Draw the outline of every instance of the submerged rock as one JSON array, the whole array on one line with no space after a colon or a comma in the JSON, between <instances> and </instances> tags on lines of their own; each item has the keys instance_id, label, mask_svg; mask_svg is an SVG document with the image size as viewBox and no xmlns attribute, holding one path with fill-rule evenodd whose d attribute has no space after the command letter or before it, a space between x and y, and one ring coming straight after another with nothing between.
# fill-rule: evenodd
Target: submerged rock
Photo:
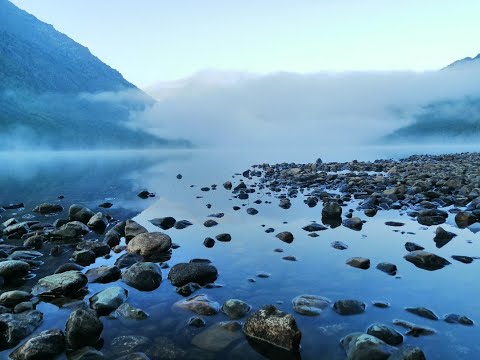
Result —
<instances>
[{"instance_id":1,"label":"submerged rock","mask_svg":"<svg viewBox=\"0 0 480 360\"><path fill-rule=\"evenodd\" d=\"M426 308L422 307L408 307L404 309L406 310L406 311L425 318L433 320L437 320L439 319L437 315L432 311Z\"/></svg>"},{"instance_id":2,"label":"submerged rock","mask_svg":"<svg viewBox=\"0 0 480 360\"><path fill-rule=\"evenodd\" d=\"M43 319L43 314L35 310L24 312L16 314L5 313L0 315L0 351L14 347L23 339L33 333L33 332L41 323Z\"/></svg>"},{"instance_id":3,"label":"submerged rock","mask_svg":"<svg viewBox=\"0 0 480 360\"><path fill-rule=\"evenodd\" d=\"M115 315L127 319L140 320L144 320L148 318L149 316L147 313L140 309L136 308L125 302L119 306L115 312Z\"/></svg>"},{"instance_id":4,"label":"submerged rock","mask_svg":"<svg viewBox=\"0 0 480 360\"><path fill-rule=\"evenodd\" d=\"M334 303L333 308L338 314L343 315L353 315L360 314L364 312L366 307L365 303L362 302L357 300L348 299L346 300L339 300Z\"/></svg>"},{"instance_id":5,"label":"submerged rock","mask_svg":"<svg viewBox=\"0 0 480 360\"><path fill-rule=\"evenodd\" d=\"M107 315L115 310L127 300L128 295L128 291L120 287L116 286L107 288L93 295L89 300L91 308L96 311L100 315Z\"/></svg>"},{"instance_id":6,"label":"submerged rock","mask_svg":"<svg viewBox=\"0 0 480 360\"><path fill-rule=\"evenodd\" d=\"M116 358L126 355L130 353L146 351L151 344L151 340L145 336L131 335L125 335L123 336L119 336L115 338L111 341L111 347L112 351L116 356Z\"/></svg>"},{"instance_id":7,"label":"submerged rock","mask_svg":"<svg viewBox=\"0 0 480 360\"><path fill-rule=\"evenodd\" d=\"M208 298L206 295L201 294L192 297L188 299L179 301L174 304L174 308L179 308L188 310L194 312L199 315L204 315L211 316L217 314L219 311L220 307L218 303L210 300Z\"/></svg>"},{"instance_id":8,"label":"submerged rock","mask_svg":"<svg viewBox=\"0 0 480 360\"><path fill-rule=\"evenodd\" d=\"M344 349L347 355L347 360L387 360L393 352L395 348L387 344L383 341L371 335L357 332L348 335L340 340L340 342Z\"/></svg>"},{"instance_id":9,"label":"submerged rock","mask_svg":"<svg viewBox=\"0 0 480 360\"><path fill-rule=\"evenodd\" d=\"M301 295L296 297L292 300L293 308L296 312L303 315L312 316L320 315L322 311L330 305L331 301L330 299L316 295Z\"/></svg>"},{"instance_id":10,"label":"submerged rock","mask_svg":"<svg viewBox=\"0 0 480 360\"><path fill-rule=\"evenodd\" d=\"M392 346L396 346L400 345L403 341L403 337L400 333L393 329L383 324L375 323L368 327L366 333L370 335L374 336L379 339Z\"/></svg>"},{"instance_id":11,"label":"submerged rock","mask_svg":"<svg viewBox=\"0 0 480 360\"><path fill-rule=\"evenodd\" d=\"M211 326L195 336L192 340L192 344L198 348L213 352L218 352L225 349L234 342L242 338L243 336L241 323L235 322L221 322Z\"/></svg>"},{"instance_id":12,"label":"submerged rock","mask_svg":"<svg viewBox=\"0 0 480 360\"><path fill-rule=\"evenodd\" d=\"M412 346L406 346L394 351L393 351L391 356L387 359L390 360L426 360L426 356L420 348Z\"/></svg>"},{"instance_id":13,"label":"submerged rock","mask_svg":"<svg viewBox=\"0 0 480 360\"><path fill-rule=\"evenodd\" d=\"M32 212L36 212L40 214L51 214L58 213L63 211L63 207L59 204L43 203L34 208Z\"/></svg>"},{"instance_id":14,"label":"submerged rock","mask_svg":"<svg viewBox=\"0 0 480 360\"><path fill-rule=\"evenodd\" d=\"M457 323L463 325L470 326L474 325L474 324L473 320L472 320L466 316L457 314L448 314L444 316L444 321L448 323Z\"/></svg>"},{"instance_id":15,"label":"submerged rock","mask_svg":"<svg viewBox=\"0 0 480 360\"><path fill-rule=\"evenodd\" d=\"M232 319L235 320L243 318L246 314L250 311L251 307L250 305L241 300L235 299L230 299L224 302L221 310Z\"/></svg>"},{"instance_id":16,"label":"submerged rock","mask_svg":"<svg viewBox=\"0 0 480 360\"><path fill-rule=\"evenodd\" d=\"M246 321L243 328L247 337L267 343L288 351L298 351L301 339L301 333L297 326L295 319L292 315L282 312L272 305L268 305L252 314Z\"/></svg>"}]
</instances>

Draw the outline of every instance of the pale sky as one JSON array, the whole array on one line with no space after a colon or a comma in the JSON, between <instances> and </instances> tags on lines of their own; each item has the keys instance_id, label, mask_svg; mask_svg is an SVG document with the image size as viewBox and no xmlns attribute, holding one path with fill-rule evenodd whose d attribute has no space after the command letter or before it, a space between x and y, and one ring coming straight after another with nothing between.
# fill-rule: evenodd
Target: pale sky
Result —
<instances>
[{"instance_id":1,"label":"pale sky","mask_svg":"<svg viewBox=\"0 0 480 360\"><path fill-rule=\"evenodd\" d=\"M167 81L185 77L202 70L235 70L253 72L291 71L295 72L389 70L428 70L441 68L458 59L480 53L479 30L480 1L474 0L220 0L10 0L15 4L86 46L103 61L120 71L126 79L143 88L158 81Z\"/></svg>"}]
</instances>

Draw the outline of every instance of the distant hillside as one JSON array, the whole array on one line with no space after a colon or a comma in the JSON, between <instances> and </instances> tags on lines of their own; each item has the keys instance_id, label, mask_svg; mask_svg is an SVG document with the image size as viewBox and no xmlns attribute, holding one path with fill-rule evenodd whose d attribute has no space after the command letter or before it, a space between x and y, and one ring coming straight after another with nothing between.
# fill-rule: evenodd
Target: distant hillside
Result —
<instances>
[{"instance_id":1,"label":"distant hillside","mask_svg":"<svg viewBox=\"0 0 480 360\"><path fill-rule=\"evenodd\" d=\"M160 139L143 131L133 131L128 125L135 121L134 116L136 111L141 111L153 104L153 100L123 78L121 74L98 59L88 49L46 24L6 0L0 0L0 128L0 149L20 148L24 149L41 147L58 149L73 148L138 148L185 144L185 142L171 142Z\"/></svg>"},{"instance_id":2,"label":"distant hillside","mask_svg":"<svg viewBox=\"0 0 480 360\"><path fill-rule=\"evenodd\" d=\"M446 70L467 68L473 66L480 66L480 54L479 54L473 58L471 57L467 57L456 61L442 69L442 70Z\"/></svg>"}]
</instances>

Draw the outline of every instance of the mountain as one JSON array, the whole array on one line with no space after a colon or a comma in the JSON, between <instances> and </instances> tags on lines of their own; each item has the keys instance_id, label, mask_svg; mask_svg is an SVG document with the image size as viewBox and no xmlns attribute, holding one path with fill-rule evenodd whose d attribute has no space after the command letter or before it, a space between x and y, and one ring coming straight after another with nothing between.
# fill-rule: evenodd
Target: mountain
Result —
<instances>
[{"instance_id":1,"label":"mountain","mask_svg":"<svg viewBox=\"0 0 480 360\"><path fill-rule=\"evenodd\" d=\"M135 130L135 116L154 104L153 100L124 78L120 73L104 63L92 54L89 49L77 43L48 24L44 23L6 0L0 0L0 128L0 149L29 149L34 148L67 149L138 148L185 144L181 141L168 141L157 137L143 130Z\"/></svg>"},{"instance_id":2,"label":"mountain","mask_svg":"<svg viewBox=\"0 0 480 360\"><path fill-rule=\"evenodd\" d=\"M441 70L462 69L467 69L473 66L480 66L480 54L477 55L477 56L473 58L471 57L467 57L460 60L458 60L450 64Z\"/></svg>"}]
</instances>

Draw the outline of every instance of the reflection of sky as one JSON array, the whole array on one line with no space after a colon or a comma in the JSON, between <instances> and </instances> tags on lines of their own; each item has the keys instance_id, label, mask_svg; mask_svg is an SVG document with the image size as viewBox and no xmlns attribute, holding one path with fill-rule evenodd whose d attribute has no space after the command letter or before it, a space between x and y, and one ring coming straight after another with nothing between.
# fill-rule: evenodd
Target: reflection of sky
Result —
<instances>
[{"instance_id":1,"label":"reflection of sky","mask_svg":"<svg viewBox=\"0 0 480 360\"><path fill-rule=\"evenodd\" d=\"M402 310L407 306L426 306L442 317L445 313L461 313L479 322L478 293L476 282L479 261L466 265L450 259L451 255L480 256L478 234L456 228L451 221L442 227L459 235L441 249L437 249L433 240L435 227L425 229L405 215L382 211L373 218L366 218L359 211L358 216L367 220L362 231L358 232L341 227L320 232L318 238L311 238L301 229L311 221L320 221L321 207L309 208L304 204L302 195L292 201L291 210L278 208L278 201L263 194L254 194L246 202L231 198L231 193L222 188L222 182L229 180L236 184L242 177L231 175L247 169L251 163L302 160L316 160L310 155L281 152L276 153L192 151L193 152L134 154L127 156L87 157L30 163L22 169L31 169L34 175L27 177L24 172L15 186L15 171L8 178L8 189L19 194L28 192L44 200L49 200L47 189L55 194L57 189L49 189L49 181L56 186L62 184L67 203L73 198L81 203L90 202L89 196L112 196L115 204L136 209L147 208L134 218L151 231L160 231L147 221L155 217L171 216L192 221L194 225L183 230L170 229L166 231L181 248L174 250L170 265L196 258L209 258L221 273L217 281L223 288L200 290L221 304L231 297L247 301L256 309L265 304L278 302L281 309L291 312L291 300L299 294L316 294L335 300L349 298L359 299L367 303L366 314L343 318L329 309L317 318L295 316L303 333L302 356L306 359L317 357L319 348L333 359L343 359L344 355L338 344L339 338L353 331L363 331L373 322L391 323L393 319L399 318L436 329L439 333L431 337L405 339L407 344L418 345L426 351L428 359L463 358L468 359L480 351L475 329L423 319ZM165 335L182 343L181 330L192 313L170 312L171 305L180 298L166 278L169 270L162 270L164 279L160 288L152 292L140 292L129 288L129 303L150 313L150 319L140 323L103 319L108 324L104 329L107 352L111 338L120 335ZM430 272L419 269L404 259L406 241L416 242L432 252L451 260L452 265L438 271ZM67 310L47 316L40 330L54 327L63 328ZM369 257L372 264L370 270L359 270L346 265L344 261L353 256ZM372 149L368 152L354 151L357 157L369 158L405 154L391 149ZM213 248L207 249L202 244L205 237L212 237L223 232L231 233L232 241L228 243L217 242ZM374 268L380 262L391 262L397 265L399 278L388 276ZM202 225L208 214L225 212L217 227L207 228ZM276 232L289 230L296 236L292 244L286 244L275 238ZM136 198L136 191L144 187L158 195L154 199L142 200ZM389 309L376 309L369 304L373 300L389 301L393 306ZM251 283L246 280L261 272L271 273L271 277ZM342 241L350 247L344 251L335 250L330 245L332 241ZM407 224L402 228L386 227L384 221L400 221ZM220 314L213 318L207 318L207 326L227 318ZM218 184L217 190L202 192L200 187ZM248 206L260 210L254 217L245 213ZM104 287L97 284L89 284L91 295ZM297 256L297 263L281 260L286 255ZM344 154L334 154L338 159L345 159L353 153L349 150ZM259 197L262 201L272 200L273 204L253 204ZM42 303L39 307L43 312L54 307ZM232 206L246 204L240 211L233 211ZM263 231L270 226L276 231L270 235ZM109 262L100 258L94 266ZM393 230L412 232L416 235L403 234ZM283 253L274 252L275 247L284 249ZM178 172L184 176L181 180L175 179ZM344 211L355 206L351 203ZM314 157L324 157L321 152ZM211 210L205 206L212 203ZM31 202L39 202L30 197Z\"/></svg>"}]
</instances>

